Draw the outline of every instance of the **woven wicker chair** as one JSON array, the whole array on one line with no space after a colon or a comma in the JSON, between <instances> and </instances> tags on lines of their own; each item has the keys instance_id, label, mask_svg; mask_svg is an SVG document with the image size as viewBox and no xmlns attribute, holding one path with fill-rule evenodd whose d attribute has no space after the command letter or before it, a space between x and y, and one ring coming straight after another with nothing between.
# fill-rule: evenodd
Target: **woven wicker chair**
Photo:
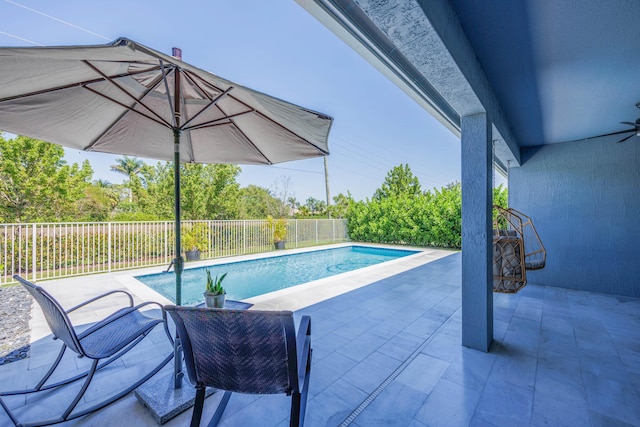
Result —
<instances>
[{"instance_id":1,"label":"woven wicker chair","mask_svg":"<svg viewBox=\"0 0 640 427\"><path fill-rule=\"evenodd\" d=\"M58 356L48 371L35 387L27 390L0 392L0 403L14 424L24 427L35 426L44 426L59 423L81 417L104 407L123 397L153 376L173 358L173 352L169 352L163 360L143 377L125 389L88 408L74 411L90 385L95 373L119 358L133 348L149 334L154 327L162 325L170 342L174 342L167 327L166 316L163 310L161 316L151 317L140 311L143 306L156 305L161 309L161 304L148 302L133 306L133 297L127 291L117 290L109 292L91 299L65 311L59 303L44 289L18 276L13 277L25 287L41 308L55 339L59 339L63 344ZM84 378L84 382L71 402L59 417L35 422L20 423L1 396L14 396L55 390ZM79 333L69 319L68 314L102 298L119 293L125 294L128 298L129 306L116 311L112 314ZM92 360L91 367L85 372L63 380L46 384L60 363L67 348L78 355ZM108 375L118 375L116 370Z\"/></svg>"},{"instance_id":2,"label":"woven wicker chair","mask_svg":"<svg viewBox=\"0 0 640 427\"><path fill-rule=\"evenodd\" d=\"M186 307L164 306L175 322L185 356L188 377L196 389L196 399L191 422L192 427L199 426L202 415L206 386L226 391L208 426L217 425L227 404L232 392L255 394L277 394L284 393L292 397L290 421L290 426L303 426L311 365L310 316L303 316L296 336L293 315L290 311L268 311L234 310Z\"/></svg>"},{"instance_id":3,"label":"woven wicker chair","mask_svg":"<svg viewBox=\"0 0 640 427\"><path fill-rule=\"evenodd\" d=\"M546 251L530 217L512 208L503 208L494 204L493 239L493 292L516 293L525 286L527 282L526 271L544 268L546 261Z\"/></svg>"}]
</instances>

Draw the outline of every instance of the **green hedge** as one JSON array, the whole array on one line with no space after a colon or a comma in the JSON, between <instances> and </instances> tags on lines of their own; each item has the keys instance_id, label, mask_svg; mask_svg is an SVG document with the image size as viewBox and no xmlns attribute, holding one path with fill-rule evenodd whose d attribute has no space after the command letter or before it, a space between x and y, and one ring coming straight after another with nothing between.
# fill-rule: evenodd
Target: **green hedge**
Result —
<instances>
[{"instance_id":1,"label":"green hedge","mask_svg":"<svg viewBox=\"0 0 640 427\"><path fill-rule=\"evenodd\" d=\"M365 242L403 244L419 246L461 248L461 185L456 183L432 192L428 191L417 196L401 195L389 197L379 200L375 199L351 203L347 214L349 235L352 240ZM505 207L507 190L501 186L494 190L494 202Z\"/></svg>"}]
</instances>

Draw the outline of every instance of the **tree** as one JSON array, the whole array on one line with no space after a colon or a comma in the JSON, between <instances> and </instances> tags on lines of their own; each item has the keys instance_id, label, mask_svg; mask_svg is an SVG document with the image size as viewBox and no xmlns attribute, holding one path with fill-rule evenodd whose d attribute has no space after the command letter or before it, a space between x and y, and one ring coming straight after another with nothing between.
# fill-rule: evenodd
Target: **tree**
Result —
<instances>
[{"instance_id":1,"label":"tree","mask_svg":"<svg viewBox=\"0 0 640 427\"><path fill-rule=\"evenodd\" d=\"M94 187L96 192L99 192L102 196L107 198L111 211L117 206L120 199L118 189L112 184L108 181L103 179L97 179L92 182L91 187Z\"/></svg>"},{"instance_id":2,"label":"tree","mask_svg":"<svg viewBox=\"0 0 640 427\"><path fill-rule=\"evenodd\" d=\"M96 187L103 188L108 188L112 187L112 184L107 180L100 178L97 179L93 181L93 183Z\"/></svg>"},{"instance_id":3,"label":"tree","mask_svg":"<svg viewBox=\"0 0 640 427\"><path fill-rule=\"evenodd\" d=\"M98 186L94 184L89 184L85 190L85 197L78 202L79 217L75 220L90 221L106 221L108 220L113 209L117 204L117 199L113 197L113 193L111 189Z\"/></svg>"},{"instance_id":4,"label":"tree","mask_svg":"<svg viewBox=\"0 0 640 427\"><path fill-rule=\"evenodd\" d=\"M240 218L255 219L263 219L277 214L279 204L279 200L274 197L268 189L254 185L250 185L240 189Z\"/></svg>"},{"instance_id":5,"label":"tree","mask_svg":"<svg viewBox=\"0 0 640 427\"><path fill-rule=\"evenodd\" d=\"M131 186L131 180L143 169L144 163L140 160L134 157L133 158L126 156L122 158L117 158L116 160L117 164L111 166L111 171L115 172L120 173L128 177L129 181L129 203L131 204L133 201L132 197L133 193L133 190Z\"/></svg>"},{"instance_id":6,"label":"tree","mask_svg":"<svg viewBox=\"0 0 640 427\"><path fill-rule=\"evenodd\" d=\"M374 193L373 199L380 200L391 197L405 196L414 197L421 195L421 187L417 177L414 176L408 164L402 164L389 171L382 186Z\"/></svg>"},{"instance_id":7,"label":"tree","mask_svg":"<svg viewBox=\"0 0 640 427\"><path fill-rule=\"evenodd\" d=\"M242 169L238 165L228 164L204 165L204 183L207 197L206 206L206 219L235 219L239 217L240 211L240 186L236 180Z\"/></svg>"},{"instance_id":8,"label":"tree","mask_svg":"<svg viewBox=\"0 0 640 427\"><path fill-rule=\"evenodd\" d=\"M233 219L238 217L240 213L240 187L236 179L241 170L239 166L226 164L211 165L197 164L181 164L181 206L183 219ZM140 213L162 219L169 219L174 217L174 179L173 166L167 162L159 162L155 167L143 167L140 172L140 176L133 177L133 191L136 196L138 208Z\"/></svg>"},{"instance_id":9,"label":"tree","mask_svg":"<svg viewBox=\"0 0 640 427\"><path fill-rule=\"evenodd\" d=\"M275 217L284 217L290 215L290 209L287 202L288 202L289 198L294 197L295 199L295 195L291 191L291 187L293 184L291 177L282 175L283 176L278 177L273 186L272 194L279 200L278 207Z\"/></svg>"},{"instance_id":10,"label":"tree","mask_svg":"<svg viewBox=\"0 0 640 427\"><path fill-rule=\"evenodd\" d=\"M316 205L314 215L325 215L327 211L327 206L325 201L323 200L319 200Z\"/></svg>"},{"instance_id":11,"label":"tree","mask_svg":"<svg viewBox=\"0 0 640 427\"><path fill-rule=\"evenodd\" d=\"M501 184L497 187L493 187L493 204L504 208L508 208L508 189Z\"/></svg>"},{"instance_id":12,"label":"tree","mask_svg":"<svg viewBox=\"0 0 640 427\"><path fill-rule=\"evenodd\" d=\"M302 204L298 210L298 216L301 217L307 217L312 215L312 213L308 207L309 206L303 205Z\"/></svg>"},{"instance_id":13,"label":"tree","mask_svg":"<svg viewBox=\"0 0 640 427\"><path fill-rule=\"evenodd\" d=\"M292 211L293 211L297 210L300 206L300 204L297 200L296 197L289 197L287 201L288 208Z\"/></svg>"},{"instance_id":14,"label":"tree","mask_svg":"<svg viewBox=\"0 0 640 427\"><path fill-rule=\"evenodd\" d=\"M22 136L7 140L0 133L0 219L4 222L25 222L75 220L80 216L80 200L85 197L85 192L93 172L87 160L81 166L77 164L67 165L63 159L64 151L62 147L42 141Z\"/></svg>"},{"instance_id":15,"label":"tree","mask_svg":"<svg viewBox=\"0 0 640 427\"><path fill-rule=\"evenodd\" d=\"M333 197L333 205L328 207L328 212L330 213L330 217L335 218L346 218L347 213L349 206L354 200L349 191L346 196L341 193Z\"/></svg>"},{"instance_id":16,"label":"tree","mask_svg":"<svg viewBox=\"0 0 640 427\"><path fill-rule=\"evenodd\" d=\"M141 214L158 219L168 220L174 218L174 175L172 163L166 162L158 162L155 166L144 167L140 172L139 176L140 180L140 186L135 188L138 211Z\"/></svg>"},{"instance_id":17,"label":"tree","mask_svg":"<svg viewBox=\"0 0 640 427\"><path fill-rule=\"evenodd\" d=\"M309 212L313 215L317 214L319 212L320 208L321 201L320 200L313 197L310 197L306 200L305 205L309 210Z\"/></svg>"}]
</instances>

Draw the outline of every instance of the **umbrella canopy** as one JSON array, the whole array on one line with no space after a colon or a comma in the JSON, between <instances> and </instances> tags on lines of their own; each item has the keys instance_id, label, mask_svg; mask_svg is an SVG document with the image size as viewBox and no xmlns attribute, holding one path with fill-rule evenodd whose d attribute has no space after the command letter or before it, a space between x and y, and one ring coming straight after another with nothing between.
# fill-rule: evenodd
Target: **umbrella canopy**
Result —
<instances>
[{"instance_id":1,"label":"umbrella canopy","mask_svg":"<svg viewBox=\"0 0 640 427\"><path fill-rule=\"evenodd\" d=\"M328 135L333 118L278 99L234 83L130 40L122 38L110 44L93 46L0 48L0 129L13 133L40 139L76 149L174 161L176 188L176 240L175 244L176 302L180 306L182 259L180 252L180 211L179 162L253 164L269 164L328 155Z\"/></svg>"},{"instance_id":2,"label":"umbrella canopy","mask_svg":"<svg viewBox=\"0 0 640 427\"><path fill-rule=\"evenodd\" d=\"M268 164L328 155L327 137L333 119L326 116L244 87L122 37L111 44L93 46L0 48L0 129L44 140L75 149L136 156L165 160L174 160L173 130L181 131L180 156L183 162L216 163Z\"/></svg>"}]
</instances>

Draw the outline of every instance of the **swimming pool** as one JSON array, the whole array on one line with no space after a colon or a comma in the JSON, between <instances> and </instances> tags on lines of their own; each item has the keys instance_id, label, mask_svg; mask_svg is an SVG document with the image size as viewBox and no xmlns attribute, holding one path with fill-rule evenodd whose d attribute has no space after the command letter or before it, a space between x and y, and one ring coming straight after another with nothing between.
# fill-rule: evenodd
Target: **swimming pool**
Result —
<instances>
[{"instance_id":1,"label":"swimming pool","mask_svg":"<svg viewBox=\"0 0 640 427\"><path fill-rule=\"evenodd\" d=\"M359 246L346 247L318 250L302 253L268 257L252 260L227 263L184 270L182 278L182 301L185 306L202 302L206 275L205 269L210 269L212 276L229 273L223 283L226 290L228 299L240 300L287 288L319 279L377 264L417 253L418 251ZM171 272L139 276L135 278L172 301L175 301L175 274Z\"/></svg>"}]
</instances>

